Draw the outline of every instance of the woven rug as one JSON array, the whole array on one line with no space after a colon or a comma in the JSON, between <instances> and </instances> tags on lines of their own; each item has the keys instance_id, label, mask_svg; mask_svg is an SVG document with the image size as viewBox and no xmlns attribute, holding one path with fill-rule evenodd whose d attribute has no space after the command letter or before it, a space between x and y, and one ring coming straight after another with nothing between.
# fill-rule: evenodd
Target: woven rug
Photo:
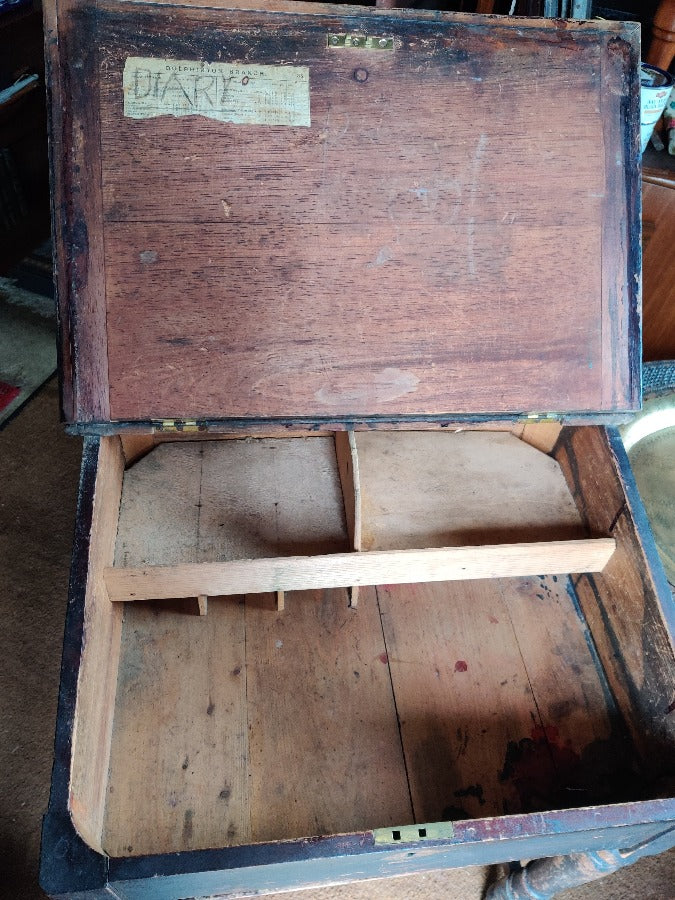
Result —
<instances>
[{"instance_id":1,"label":"woven rug","mask_svg":"<svg viewBox=\"0 0 675 900\"><path fill-rule=\"evenodd\" d=\"M50 249L48 244L39 248L6 277L0 277L0 429L55 372L57 363L56 340L56 320L51 279Z\"/></svg>"}]
</instances>

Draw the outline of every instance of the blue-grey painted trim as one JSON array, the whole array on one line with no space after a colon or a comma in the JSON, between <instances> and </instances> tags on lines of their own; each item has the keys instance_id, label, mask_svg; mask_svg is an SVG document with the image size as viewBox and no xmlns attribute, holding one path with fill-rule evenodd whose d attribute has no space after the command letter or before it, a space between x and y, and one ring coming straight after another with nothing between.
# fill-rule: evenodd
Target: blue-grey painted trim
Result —
<instances>
[{"instance_id":1,"label":"blue-grey painted trim","mask_svg":"<svg viewBox=\"0 0 675 900\"><path fill-rule=\"evenodd\" d=\"M133 878L143 875L149 877L206 870L242 868L276 863L378 853L397 853L400 849L399 844L385 848L374 843L372 832L367 832L308 839L280 841L246 846L139 857L111 858L109 862L110 880ZM599 828L610 828L675 821L675 798L644 801L479 819L454 822L454 837L425 843L423 847L449 847L486 841L504 841L508 838L527 839L564 834L592 834Z\"/></svg>"},{"instance_id":2,"label":"blue-grey painted trim","mask_svg":"<svg viewBox=\"0 0 675 900\"><path fill-rule=\"evenodd\" d=\"M232 870L211 871L123 881L111 880L111 886L120 900L176 900L207 897L237 898L290 889L344 883L474 865L485 865L514 859L539 857L598 849L618 849L648 840L664 831L660 822L640 825L598 829L580 834L550 834L542 836L488 841L484 840L443 847L398 849L393 852L382 851L359 855L349 855L282 863Z\"/></svg>"}]
</instances>

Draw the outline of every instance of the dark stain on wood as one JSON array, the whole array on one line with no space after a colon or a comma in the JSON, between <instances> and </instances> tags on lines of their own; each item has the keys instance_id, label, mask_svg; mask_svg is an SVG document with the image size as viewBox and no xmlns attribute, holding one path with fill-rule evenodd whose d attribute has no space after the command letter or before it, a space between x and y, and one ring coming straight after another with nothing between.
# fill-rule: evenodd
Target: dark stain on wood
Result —
<instances>
[{"instance_id":1,"label":"dark stain on wood","mask_svg":"<svg viewBox=\"0 0 675 900\"><path fill-rule=\"evenodd\" d=\"M441 821L457 821L470 820L472 817L464 808L453 805L449 805L444 808L441 817Z\"/></svg>"},{"instance_id":2,"label":"dark stain on wood","mask_svg":"<svg viewBox=\"0 0 675 900\"><path fill-rule=\"evenodd\" d=\"M184 812L184 817L182 835L182 840L185 847L188 848L191 846L193 834L193 822L194 814L193 810L189 809Z\"/></svg>"},{"instance_id":3,"label":"dark stain on wood","mask_svg":"<svg viewBox=\"0 0 675 900\"><path fill-rule=\"evenodd\" d=\"M513 783L517 791L523 811L534 811L548 804L554 808L564 808L602 803L611 799L616 802L635 794L636 784L639 780L630 746L621 740L598 740L590 743L579 753L572 746L570 741L562 743L556 726L543 727L535 726L528 737L509 742L506 748L503 768L499 775L500 781Z\"/></svg>"},{"instance_id":4,"label":"dark stain on wood","mask_svg":"<svg viewBox=\"0 0 675 900\"><path fill-rule=\"evenodd\" d=\"M486 802L483 795L483 788L481 784L474 784L464 788L460 788L454 792L456 798L473 797L478 801L479 805L483 806Z\"/></svg>"}]
</instances>

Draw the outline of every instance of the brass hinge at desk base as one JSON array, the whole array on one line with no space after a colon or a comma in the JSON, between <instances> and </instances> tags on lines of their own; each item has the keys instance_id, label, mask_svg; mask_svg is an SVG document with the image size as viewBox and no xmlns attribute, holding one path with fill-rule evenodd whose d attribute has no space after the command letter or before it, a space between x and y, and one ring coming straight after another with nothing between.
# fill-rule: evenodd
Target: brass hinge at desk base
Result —
<instances>
[{"instance_id":1,"label":"brass hinge at desk base","mask_svg":"<svg viewBox=\"0 0 675 900\"><path fill-rule=\"evenodd\" d=\"M373 829L374 844L387 845L393 845L401 843L417 843L427 841L450 839L454 836L454 828L452 822L436 822L419 824Z\"/></svg>"}]
</instances>

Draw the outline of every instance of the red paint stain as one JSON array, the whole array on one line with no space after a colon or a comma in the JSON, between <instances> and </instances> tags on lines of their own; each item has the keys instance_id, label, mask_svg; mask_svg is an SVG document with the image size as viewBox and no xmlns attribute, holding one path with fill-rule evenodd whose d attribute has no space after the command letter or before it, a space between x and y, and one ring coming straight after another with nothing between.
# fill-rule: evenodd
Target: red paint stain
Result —
<instances>
[{"instance_id":1,"label":"red paint stain","mask_svg":"<svg viewBox=\"0 0 675 900\"><path fill-rule=\"evenodd\" d=\"M557 744L560 736L558 728L555 726L535 726L531 731L530 736L533 741L538 742L547 741L552 744Z\"/></svg>"},{"instance_id":2,"label":"red paint stain","mask_svg":"<svg viewBox=\"0 0 675 900\"><path fill-rule=\"evenodd\" d=\"M490 615L489 618L490 623L494 624L498 624L499 622L499 620L497 618L492 615Z\"/></svg>"},{"instance_id":3,"label":"red paint stain","mask_svg":"<svg viewBox=\"0 0 675 900\"><path fill-rule=\"evenodd\" d=\"M454 672L466 672L468 669L468 665L466 661L462 660L457 660L454 667Z\"/></svg>"},{"instance_id":4,"label":"red paint stain","mask_svg":"<svg viewBox=\"0 0 675 900\"><path fill-rule=\"evenodd\" d=\"M379 654L378 659L379 659L381 663L386 664L388 663L388 656L386 652Z\"/></svg>"},{"instance_id":5,"label":"red paint stain","mask_svg":"<svg viewBox=\"0 0 675 900\"><path fill-rule=\"evenodd\" d=\"M20 393L20 388L12 384L0 380L0 411L6 408Z\"/></svg>"}]
</instances>

